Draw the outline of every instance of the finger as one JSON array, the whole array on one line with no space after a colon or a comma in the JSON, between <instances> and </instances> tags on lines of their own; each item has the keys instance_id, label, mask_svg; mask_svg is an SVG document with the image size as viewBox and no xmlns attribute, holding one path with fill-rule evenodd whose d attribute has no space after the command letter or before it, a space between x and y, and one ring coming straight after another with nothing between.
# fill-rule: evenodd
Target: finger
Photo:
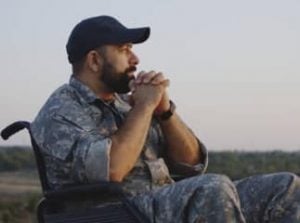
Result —
<instances>
[{"instance_id":1,"label":"finger","mask_svg":"<svg viewBox=\"0 0 300 223\"><path fill-rule=\"evenodd\" d=\"M147 72L143 71L140 71L137 76L135 80L136 85L137 84L141 84L143 80L143 75Z\"/></svg>"},{"instance_id":2,"label":"finger","mask_svg":"<svg viewBox=\"0 0 300 223\"><path fill-rule=\"evenodd\" d=\"M143 84L149 84L155 76L156 74L156 72L155 71L151 71L143 75Z\"/></svg>"},{"instance_id":3,"label":"finger","mask_svg":"<svg viewBox=\"0 0 300 223\"><path fill-rule=\"evenodd\" d=\"M170 80L169 79L165 79L165 80L161 82L161 85L165 87L169 87L170 83Z\"/></svg>"},{"instance_id":4,"label":"finger","mask_svg":"<svg viewBox=\"0 0 300 223\"><path fill-rule=\"evenodd\" d=\"M163 82L165 79L162 73L160 72L156 74L155 77L154 76L151 82L151 84L157 85Z\"/></svg>"}]
</instances>

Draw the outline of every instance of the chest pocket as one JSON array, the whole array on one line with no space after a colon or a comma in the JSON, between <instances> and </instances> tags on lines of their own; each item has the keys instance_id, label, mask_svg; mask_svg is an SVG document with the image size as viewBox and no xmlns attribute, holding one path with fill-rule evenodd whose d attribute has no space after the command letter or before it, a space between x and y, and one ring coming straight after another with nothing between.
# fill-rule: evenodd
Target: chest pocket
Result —
<instances>
[{"instance_id":1,"label":"chest pocket","mask_svg":"<svg viewBox=\"0 0 300 223\"><path fill-rule=\"evenodd\" d=\"M109 107L101 106L101 108L99 108L99 105L92 105L89 109L89 113L92 119L93 120L97 130L99 131L100 135L104 137L108 137L115 133L116 132L118 128L116 118L114 114Z\"/></svg>"}]
</instances>

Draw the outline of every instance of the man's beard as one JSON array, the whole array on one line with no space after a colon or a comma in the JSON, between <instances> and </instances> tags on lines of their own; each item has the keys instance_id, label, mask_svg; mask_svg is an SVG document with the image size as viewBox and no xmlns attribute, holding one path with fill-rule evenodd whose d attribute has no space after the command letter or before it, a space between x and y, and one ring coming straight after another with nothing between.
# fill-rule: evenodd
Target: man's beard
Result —
<instances>
[{"instance_id":1,"label":"man's beard","mask_svg":"<svg viewBox=\"0 0 300 223\"><path fill-rule=\"evenodd\" d=\"M134 79L134 75L129 75L130 72L132 72L136 71L136 67L132 66L128 68L123 72L116 72L115 68L109 62L105 61L103 65L101 79L105 84L111 92L115 92L120 94L124 94L130 92L129 82L133 79Z\"/></svg>"}]
</instances>

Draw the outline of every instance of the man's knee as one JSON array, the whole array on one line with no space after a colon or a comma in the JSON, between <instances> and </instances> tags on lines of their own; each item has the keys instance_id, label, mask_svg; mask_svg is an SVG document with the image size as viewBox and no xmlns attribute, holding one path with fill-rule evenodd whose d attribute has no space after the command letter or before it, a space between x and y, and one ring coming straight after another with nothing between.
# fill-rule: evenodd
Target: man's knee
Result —
<instances>
[{"instance_id":1,"label":"man's knee","mask_svg":"<svg viewBox=\"0 0 300 223\"><path fill-rule=\"evenodd\" d=\"M274 173L274 177L275 176L284 180L297 181L299 177L295 174L291 172L280 172L278 173Z\"/></svg>"},{"instance_id":2,"label":"man's knee","mask_svg":"<svg viewBox=\"0 0 300 223\"><path fill-rule=\"evenodd\" d=\"M206 175L202 175L202 178L209 183L217 185L230 184L232 184L232 182L229 178L228 176L220 174L204 174Z\"/></svg>"},{"instance_id":3,"label":"man's knee","mask_svg":"<svg viewBox=\"0 0 300 223\"><path fill-rule=\"evenodd\" d=\"M201 213L204 213L209 216L218 213L214 218L216 221L213 222L222 222L220 221L229 222L244 222L243 216L240 211L240 204L238 195L235 187L232 181L228 177L224 175L212 174L207 174L202 176L203 178L202 185L198 187L194 197L195 202L195 206L197 210L201 210Z\"/></svg>"},{"instance_id":4,"label":"man's knee","mask_svg":"<svg viewBox=\"0 0 300 223\"><path fill-rule=\"evenodd\" d=\"M271 177L273 182L272 183L276 185L286 187L284 188L288 188L292 187L295 188L300 188L300 181L299 177L295 174L290 172L278 172L280 173L276 173L268 175L267 176Z\"/></svg>"},{"instance_id":5,"label":"man's knee","mask_svg":"<svg viewBox=\"0 0 300 223\"><path fill-rule=\"evenodd\" d=\"M269 214L266 218L270 219L270 222L279 222L278 219L280 219L280 222L299 222L300 218L299 214L300 196L300 181L299 177L295 174L288 172L277 173L273 174L273 184L276 185L272 187L278 190L273 191L274 197L268 205Z\"/></svg>"},{"instance_id":6,"label":"man's knee","mask_svg":"<svg viewBox=\"0 0 300 223\"><path fill-rule=\"evenodd\" d=\"M203 186L206 188L204 189L210 192L212 196L222 196L230 194L236 194L236 190L234 185L233 183L227 176L218 174L207 174L203 176L206 183Z\"/></svg>"},{"instance_id":7,"label":"man's knee","mask_svg":"<svg viewBox=\"0 0 300 223\"><path fill-rule=\"evenodd\" d=\"M280 187L280 189L289 193L295 193L300 194L300 178L296 174L289 172L281 172L274 175L275 180L277 180L277 183Z\"/></svg>"}]
</instances>

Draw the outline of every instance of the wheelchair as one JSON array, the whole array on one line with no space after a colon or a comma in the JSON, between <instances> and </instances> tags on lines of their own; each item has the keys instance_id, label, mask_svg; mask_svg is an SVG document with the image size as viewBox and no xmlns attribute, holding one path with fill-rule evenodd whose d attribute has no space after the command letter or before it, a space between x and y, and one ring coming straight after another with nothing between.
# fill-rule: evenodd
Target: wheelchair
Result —
<instances>
[{"instance_id":1,"label":"wheelchair","mask_svg":"<svg viewBox=\"0 0 300 223\"><path fill-rule=\"evenodd\" d=\"M50 189L47 178L45 164L39 147L36 143L31 133L30 122L26 121L18 121L9 125L1 131L1 137L5 140L16 133L24 129L28 130L30 136L32 148L34 152L39 177L41 184L43 196L37 205L36 211L37 213L37 219L39 223L115 223L119 222L128 223L146 223L148 222L146 218L126 200L126 194L122 189L121 184L113 182L102 182L95 184L71 185L55 190ZM93 202L97 197L97 201Z\"/></svg>"}]
</instances>

